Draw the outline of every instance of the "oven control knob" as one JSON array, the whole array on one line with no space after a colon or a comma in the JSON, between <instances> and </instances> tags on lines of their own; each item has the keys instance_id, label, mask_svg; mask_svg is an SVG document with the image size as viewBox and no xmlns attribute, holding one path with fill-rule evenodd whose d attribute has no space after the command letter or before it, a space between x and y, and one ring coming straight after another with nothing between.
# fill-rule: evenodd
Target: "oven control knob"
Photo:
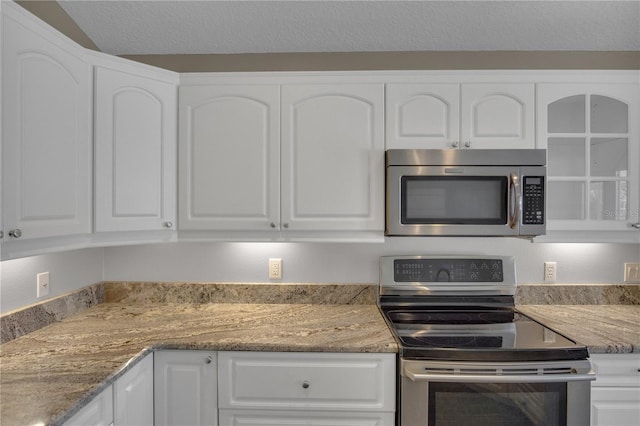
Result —
<instances>
[{"instance_id":1,"label":"oven control knob","mask_svg":"<svg viewBox=\"0 0 640 426\"><path fill-rule=\"evenodd\" d=\"M479 274L477 272L473 272L470 274L470 278L473 280L478 280L479 278Z\"/></svg>"}]
</instances>

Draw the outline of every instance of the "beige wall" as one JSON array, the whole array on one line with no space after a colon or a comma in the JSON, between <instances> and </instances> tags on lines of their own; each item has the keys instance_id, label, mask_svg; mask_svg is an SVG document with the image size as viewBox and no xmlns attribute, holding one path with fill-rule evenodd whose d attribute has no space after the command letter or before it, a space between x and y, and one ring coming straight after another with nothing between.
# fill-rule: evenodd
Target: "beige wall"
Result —
<instances>
[{"instance_id":1,"label":"beige wall","mask_svg":"<svg viewBox=\"0 0 640 426\"><path fill-rule=\"evenodd\" d=\"M124 56L130 59L179 72L202 72L213 71L222 72L245 71L308 71L343 70L434 70L485 69L630 69L635 70L640 69L640 52L597 52L575 51L463 51L454 52L430 51L428 52L356 52L334 53L287 53L220 55L146 55Z\"/></svg>"},{"instance_id":2,"label":"beige wall","mask_svg":"<svg viewBox=\"0 0 640 426\"><path fill-rule=\"evenodd\" d=\"M194 55L146 55L124 56L130 59L179 72L202 72L213 71L222 72L245 71L314 71L337 70L423 70L466 69L607 69L640 70L640 52L618 51L614 52L584 51L431 51L427 52L356 52L334 53L297 53ZM98 50L96 46L55 1L19 0L19 4L86 48Z\"/></svg>"},{"instance_id":3,"label":"beige wall","mask_svg":"<svg viewBox=\"0 0 640 426\"><path fill-rule=\"evenodd\" d=\"M15 2L52 26L82 46L94 50L99 50L93 42L77 25L64 10L59 5L57 1L47 0L49 1L35 0L16 0Z\"/></svg>"}]
</instances>

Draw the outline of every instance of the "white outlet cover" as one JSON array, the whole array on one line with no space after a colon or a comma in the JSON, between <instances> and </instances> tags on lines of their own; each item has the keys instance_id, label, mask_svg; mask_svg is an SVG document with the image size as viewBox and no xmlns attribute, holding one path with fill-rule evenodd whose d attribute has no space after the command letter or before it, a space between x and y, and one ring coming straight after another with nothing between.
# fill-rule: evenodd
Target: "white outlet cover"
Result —
<instances>
[{"instance_id":1,"label":"white outlet cover","mask_svg":"<svg viewBox=\"0 0 640 426\"><path fill-rule=\"evenodd\" d=\"M50 281L49 272L37 273L37 298L43 297L49 295L50 289Z\"/></svg>"},{"instance_id":2,"label":"white outlet cover","mask_svg":"<svg viewBox=\"0 0 640 426\"><path fill-rule=\"evenodd\" d=\"M544 262L544 282L547 283L555 283L557 279L557 263L555 262Z\"/></svg>"},{"instance_id":3,"label":"white outlet cover","mask_svg":"<svg viewBox=\"0 0 640 426\"><path fill-rule=\"evenodd\" d=\"M280 258L270 258L269 261L269 279L273 279L277 280L282 279L282 259Z\"/></svg>"},{"instance_id":4,"label":"white outlet cover","mask_svg":"<svg viewBox=\"0 0 640 426\"><path fill-rule=\"evenodd\" d=\"M640 283L640 263L625 263L624 276L624 283Z\"/></svg>"}]
</instances>

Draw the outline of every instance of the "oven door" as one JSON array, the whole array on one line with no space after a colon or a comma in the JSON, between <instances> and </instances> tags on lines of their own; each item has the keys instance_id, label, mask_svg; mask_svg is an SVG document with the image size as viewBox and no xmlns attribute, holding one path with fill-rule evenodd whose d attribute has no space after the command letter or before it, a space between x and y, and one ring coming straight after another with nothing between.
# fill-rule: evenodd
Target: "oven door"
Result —
<instances>
[{"instance_id":1,"label":"oven door","mask_svg":"<svg viewBox=\"0 0 640 426\"><path fill-rule=\"evenodd\" d=\"M449 167L433 166L388 166L387 171L387 182L386 229L387 235L405 235L410 236L433 235L461 235L509 236L520 235L519 222L521 205L520 172L518 167L494 167L462 166Z\"/></svg>"},{"instance_id":2,"label":"oven door","mask_svg":"<svg viewBox=\"0 0 640 426\"><path fill-rule=\"evenodd\" d=\"M541 426L588 425L590 420L590 381L595 379L589 360L563 362L559 361L540 363L452 363L402 360L400 425L405 426L451 426L472 424L476 426L503 425L532 425Z\"/></svg>"}]
</instances>

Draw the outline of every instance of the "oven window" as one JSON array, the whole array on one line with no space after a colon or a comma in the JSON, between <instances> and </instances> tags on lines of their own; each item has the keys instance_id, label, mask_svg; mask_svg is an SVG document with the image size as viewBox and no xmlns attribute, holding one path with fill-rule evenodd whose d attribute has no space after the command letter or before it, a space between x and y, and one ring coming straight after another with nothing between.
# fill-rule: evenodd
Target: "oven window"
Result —
<instances>
[{"instance_id":1,"label":"oven window","mask_svg":"<svg viewBox=\"0 0 640 426\"><path fill-rule=\"evenodd\" d=\"M463 176L456 177L434 176L403 176L401 180L401 224L507 224L507 178L499 176Z\"/></svg>"},{"instance_id":2,"label":"oven window","mask_svg":"<svg viewBox=\"0 0 640 426\"><path fill-rule=\"evenodd\" d=\"M442 426L472 425L477 426L555 426L566 425L567 415L566 383L447 383L429 382L429 425Z\"/></svg>"}]
</instances>

